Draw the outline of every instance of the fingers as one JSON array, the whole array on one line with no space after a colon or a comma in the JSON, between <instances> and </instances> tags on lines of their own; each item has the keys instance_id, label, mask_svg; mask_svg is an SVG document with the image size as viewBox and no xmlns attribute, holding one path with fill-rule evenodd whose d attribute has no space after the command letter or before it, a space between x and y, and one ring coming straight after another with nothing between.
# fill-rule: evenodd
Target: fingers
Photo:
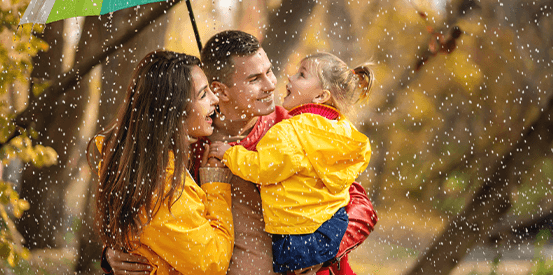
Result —
<instances>
[{"instance_id":1,"label":"fingers","mask_svg":"<svg viewBox=\"0 0 553 275\"><path fill-rule=\"evenodd\" d=\"M110 265L117 264L115 263L122 262L134 262L138 263L147 264L149 263L147 259L141 255L125 253L125 252L108 248L106 254L107 260Z\"/></svg>"},{"instance_id":2,"label":"fingers","mask_svg":"<svg viewBox=\"0 0 553 275\"><path fill-rule=\"evenodd\" d=\"M217 148L227 143L225 142L219 141L215 141L211 143L213 149L214 147Z\"/></svg>"},{"instance_id":3,"label":"fingers","mask_svg":"<svg viewBox=\"0 0 553 275\"><path fill-rule=\"evenodd\" d=\"M225 167L225 166L221 161L216 158L212 157L213 158L209 158L207 162L207 166L210 167Z\"/></svg>"},{"instance_id":4,"label":"fingers","mask_svg":"<svg viewBox=\"0 0 553 275\"><path fill-rule=\"evenodd\" d=\"M214 142L212 144L208 154L208 158L213 158L222 159L224 155L225 151L224 146L226 145L222 142Z\"/></svg>"},{"instance_id":5,"label":"fingers","mask_svg":"<svg viewBox=\"0 0 553 275\"><path fill-rule=\"evenodd\" d=\"M151 274L151 271L119 271L113 270L113 274L116 275L146 275Z\"/></svg>"},{"instance_id":6,"label":"fingers","mask_svg":"<svg viewBox=\"0 0 553 275\"><path fill-rule=\"evenodd\" d=\"M141 255L131 254L109 248L108 248L106 252L106 258L112 269L115 275L122 274L130 274L134 275L143 274L149 274L153 268L149 263L147 259Z\"/></svg>"},{"instance_id":7,"label":"fingers","mask_svg":"<svg viewBox=\"0 0 553 275\"><path fill-rule=\"evenodd\" d=\"M210 149L210 145L208 144L206 144L204 150L204 152L201 159L200 166L201 167L203 167L208 166L208 157Z\"/></svg>"},{"instance_id":8,"label":"fingers","mask_svg":"<svg viewBox=\"0 0 553 275\"><path fill-rule=\"evenodd\" d=\"M121 262L121 263L116 269L116 267L112 267L114 274L117 275L121 274L128 275L137 275L150 274L153 268L152 266L140 263L125 262Z\"/></svg>"},{"instance_id":9,"label":"fingers","mask_svg":"<svg viewBox=\"0 0 553 275\"><path fill-rule=\"evenodd\" d=\"M219 161L222 157L218 150L216 149L218 148L214 148L209 152L208 157L209 159L214 158L219 159Z\"/></svg>"},{"instance_id":10,"label":"fingers","mask_svg":"<svg viewBox=\"0 0 553 275\"><path fill-rule=\"evenodd\" d=\"M323 265L322 263L317 265L312 266L297 270L294 271L295 274L308 275L313 275L317 273L322 266Z\"/></svg>"}]
</instances>

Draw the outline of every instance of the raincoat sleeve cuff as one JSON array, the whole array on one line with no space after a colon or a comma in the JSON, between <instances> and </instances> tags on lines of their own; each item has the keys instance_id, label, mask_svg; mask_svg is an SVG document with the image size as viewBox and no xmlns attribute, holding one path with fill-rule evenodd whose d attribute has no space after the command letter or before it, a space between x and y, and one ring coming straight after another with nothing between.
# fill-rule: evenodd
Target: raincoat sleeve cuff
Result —
<instances>
[{"instance_id":1,"label":"raincoat sleeve cuff","mask_svg":"<svg viewBox=\"0 0 553 275\"><path fill-rule=\"evenodd\" d=\"M107 252L107 246L104 246L102 251L101 262L101 267L105 275L106 274L113 274L113 270L111 266L109 264L107 260L106 254Z\"/></svg>"},{"instance_id":2,"label":"raincoat sleeve cuff","mask_svg":"<svg viewBox=\"0 0 553 275\"><path fill-rule=\"evenodd\" d=\"M229 168L213 167L201 167L200 169L199 167L200 185L201 185L205 183L216 182L226 183L230 183L232 179L233 175L230 169Z\"/></svg>"}]
</instances>

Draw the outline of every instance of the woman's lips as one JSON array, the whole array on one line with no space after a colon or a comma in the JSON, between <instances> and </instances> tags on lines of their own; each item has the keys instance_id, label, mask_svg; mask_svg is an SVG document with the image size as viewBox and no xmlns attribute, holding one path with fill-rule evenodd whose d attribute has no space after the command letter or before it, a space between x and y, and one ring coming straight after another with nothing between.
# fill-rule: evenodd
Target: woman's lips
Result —
<instances>
[{"instance_id":1,"label":"woman's lips","mask_svg":"<svg viewBox=\"0 0 553 275\"><path fill-rule=\"evenodd\" d=\"M205 120L210 124L214 123L213 122L213 121L212 117L215 116L215 109L214 109L206 116Z\"/></svg>"}]
</instances>

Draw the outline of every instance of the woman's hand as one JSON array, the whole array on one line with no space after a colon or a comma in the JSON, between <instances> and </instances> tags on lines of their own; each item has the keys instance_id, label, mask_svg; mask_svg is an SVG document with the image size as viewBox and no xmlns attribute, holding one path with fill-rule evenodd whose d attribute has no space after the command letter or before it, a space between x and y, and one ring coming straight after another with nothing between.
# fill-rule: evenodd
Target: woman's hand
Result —
<instances>
[{"instance_id":1,"label":"woman's hand","mask_svg":"<svg viewBox=\"0 0 553 275\"><path fill-rule=\"evenodd\" d=\"M210 151L210 145L206 143L204 153L201 160L200 165L200 167L220 167L222 168L226 166L218 159L214 157L210 157L209 155Z\"/></svg>"},{"instance_id":2,"label":"woman's hand","mask_svg":"<svg viewBox=\"0 0 553 275\"><path fill-rule=\"evenodd\" d=\"M226 151L227 150L231 148L231 147L228 143L224 143L219 141L216 141L211 144L208 156L208 158L212 158L212 157L222 160Z\"/></svg>"},{"instance_id":3,"label":"woman's hand","mask_svg":"<svg viewBox=\"0 0 553 275\"><path fill-rule=\"evenodd\" d=\"M149 274L153 268L145 257L138 255L131 254L107 248L106 254L106 258L113 271L115 275L123 274L130 275L138 275Z\"/></svg>"}]
</instances>

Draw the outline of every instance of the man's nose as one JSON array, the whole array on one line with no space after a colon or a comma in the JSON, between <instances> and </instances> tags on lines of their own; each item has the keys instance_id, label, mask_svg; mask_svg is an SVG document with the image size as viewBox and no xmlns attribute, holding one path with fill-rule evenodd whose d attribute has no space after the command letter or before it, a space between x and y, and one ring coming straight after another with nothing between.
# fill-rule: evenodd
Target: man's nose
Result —
<instances>
[{"instance_id":1,"label":"man's nose","mask_svg":"<svg viewBox=\"0 0 553 275\"><path fill-rule=\"evenodd\" d=\"M265 76L265 89L271 91L275 89L276 89L276 77Z\"/></svg>"}]
</instances>

